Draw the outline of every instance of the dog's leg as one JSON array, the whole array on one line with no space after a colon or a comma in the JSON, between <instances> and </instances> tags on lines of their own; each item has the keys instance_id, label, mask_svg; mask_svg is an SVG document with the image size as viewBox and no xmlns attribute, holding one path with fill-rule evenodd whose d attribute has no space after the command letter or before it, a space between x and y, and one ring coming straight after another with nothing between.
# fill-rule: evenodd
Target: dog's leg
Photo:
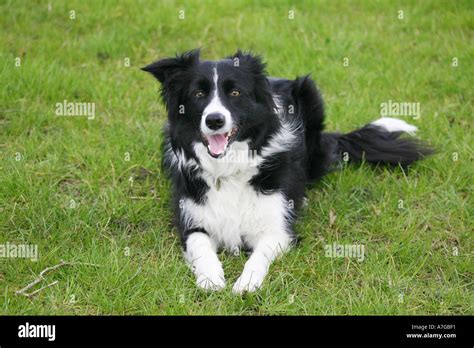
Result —
<instances>
[{"instance_id":1,"label":"dog's leg","mask_svg":"<svg viewBox=\"0 0 474 348\"><path fill-rule=\"evenodd\" d=\"M186 250L184 253L185 258L190 265L196 277L196 282L198 286L204 289L217 290L224 288L225 284L224 272L221 263L218 258L215 245L206 233L194 232L187 237L186 244Z\"/></svg>"},{"instance_id":2,"label":"dog's leg","mask_svg":"<svg viewBox=\"0 0 474 348\"><path fill-rule=\"evenodd\" d=\"M241 275L233 286L233 293L253 292L260 288L272 262L273 262L275 258L287 250L290 246L292 240L289 234L285 231L273 231L264 235L260 238L252 254L247 262Z\"/></svg>"}]
</instances>

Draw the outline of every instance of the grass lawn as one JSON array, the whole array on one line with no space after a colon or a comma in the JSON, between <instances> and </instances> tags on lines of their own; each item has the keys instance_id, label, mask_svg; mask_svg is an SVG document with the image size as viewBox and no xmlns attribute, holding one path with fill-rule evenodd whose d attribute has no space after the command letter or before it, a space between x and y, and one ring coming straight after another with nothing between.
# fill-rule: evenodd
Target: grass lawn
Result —
<instances>
[{"instance_id":1,"label":"grass lawn","mask_svg":"<svg viewBox=\"0 0 474 348\"><path fill-rule=\"evenodd\" d=\"M473 225L472 181L473 165L474 3L470 1L179 1L50 1L27 1L5 0L0 2L0 74L0 245L25 244L38 246L38 260L8 257L0 258L0 314L9 314L335 314L473 314ZM400 117L420 128L419 136L437 148L438 153L407 171L348 165L344 170L332 173L308 193L309 205L302 211L297 228L304 241L273 264L261 291L241 297L231 294L231 286L242 270L246 257L221 255L229 286L222 292L207 293L195 288L194 277L183 261L178 239L171 224L170 185L161 171L160 132L167 116L158 95L158 84L139 68L156 59L201 46L203 58L216 59L233 53L238 47L264 55L270 75L293 78L310 72L322 91L327 107L327 130L349 131L379 117L383 102L412 102L420 104L420 117ZM95 118L57 116L55 105L64 101L95 103ZM332 243L364 245L365 259L326 257L324 246ZM32 298L15 294L46 268L62 261L78 263L52 271L32 291L57 280Z\"/></svg>"}]
</instances>

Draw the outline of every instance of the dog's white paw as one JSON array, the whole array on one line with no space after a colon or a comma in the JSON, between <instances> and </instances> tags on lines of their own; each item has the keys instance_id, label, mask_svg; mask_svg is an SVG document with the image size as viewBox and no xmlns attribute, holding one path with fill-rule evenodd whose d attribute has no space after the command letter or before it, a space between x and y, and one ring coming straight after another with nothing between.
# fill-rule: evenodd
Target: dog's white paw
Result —
<instances>
[{"instance_id":1,"label":"dog's white paw","mask_svg":"<svg viewBox=\"0 0 474 348\"><path fill-rule=\"evenodd\" d=\"M260 288L262 284L266 274L266 272L264 272L253 270L245 270L245 269L239 278L238 278L233 287L233 292L237 294L242 294L246 292L254 292Z\"/></svg>"},{"instance_id":2,"label":"dog's white paw","mask_svg":"<svg viewBox=\"0 0 474 348\"><path fill-rule=\"evenodd\" d=\"M197 274L196 281L197 286L205 290L211 290L216 291L220 290L224 288L226 284L224 276L223 271L218 271L214 272L209 272Z\"/></svg>"}]
</instances>

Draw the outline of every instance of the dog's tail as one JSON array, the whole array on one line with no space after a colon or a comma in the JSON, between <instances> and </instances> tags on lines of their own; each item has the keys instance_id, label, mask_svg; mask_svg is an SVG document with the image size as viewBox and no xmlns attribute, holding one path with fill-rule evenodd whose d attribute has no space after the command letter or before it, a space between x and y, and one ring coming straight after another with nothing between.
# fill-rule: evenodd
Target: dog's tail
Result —
<instances>
[{"instance_id":1,"label":"dog's tail","mask_svg":"<svg viewBox=\"0 0 474 348\"><path fill-rule=\"evenodd\" d=\"M416 138L412 137L402 137L403 133L413 136L417 130L417 127L409 124L402 120L388 117L383 117L361 128L347 134L331 133L323 133L321 139L321 147L327 151L331 163L343 161L353 161L357 162L364 161L371 163L405 167L422 158L433 153L433 149Z\"/></svg>"},{"instance_id":2,"label":"dog's tail","mask_svg":"<svg viewBox=\"0 0 474 348\"><path fill-rule=\"evenodd\" d=\"M385 117L379 119L361 128L346 134L322 132L324 121L324 106L319 91L309 76L296 78L294 83L293 94L300 108L301 115L305 128L305 142L307 150L307 174L309 182L320 178L338 163L365 161L371 163L405 167L420 159L434 152L434 150L416 138L403 136L405 134L413 136L417 129L416 127L398 119Z\"/></svg>"}]
</instances>

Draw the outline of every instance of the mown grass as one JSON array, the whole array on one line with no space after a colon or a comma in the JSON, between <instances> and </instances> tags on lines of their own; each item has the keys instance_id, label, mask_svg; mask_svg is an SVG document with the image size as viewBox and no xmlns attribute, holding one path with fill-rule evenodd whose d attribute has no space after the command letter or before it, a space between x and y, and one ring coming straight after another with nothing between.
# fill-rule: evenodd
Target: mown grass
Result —
<instances>
[{"instance_id":1,"label":"mown grass","mask_svg":"<svg viewBox=\"0 0 474 348\"><path fill-rule=\"evenodd\" d=\"M0 314L473 314L472 124L473 108L474 6L471 1L316 1L185 1L177 3L170 1L53 1L49 11L47 1L1 1L0 6L1 43L0 138L0 243L38 244L39 261L10 258L0 259ZM275 262L261 292L242 297L231 295L230 287L220 293L205 293L195 288L193 276L182 260L179 244L171 224L169 184L160 169L160 131L166 116L157 95L158 85L138 68L156 59L201 46L205 58L216 59L234 52L238 47L264 55L271 75L291 78L311 72L321 88L327 104L327 129L347 131L378 118L382 101L420 102L421 118L409 121L420 128L419 136L439 149L437 154L406 171L352 165L328 176L309 194L309 205L302 213L297 228L303 239L301 245ZM64 267L49 275L43 285L56 280L60 281L31 299L14 294L45 268L63 260L98 264ZM96 118L55 116L55 104L64 100L96 103ZM325 257L324 244L364 244L365 260ZM221 255L229 285L237 279L246 258ZM185 10L185 20L179 20L179 10ZM21 58L21 67L14 67L16 57ZM131 67L124 66L124 58L130 58ZM294 20L288 19L289 10L294 10ZM70 11L75 10L76 19L70 19ZM349 58L349 66L342 65L345 57ZM401 9L405 19L397 18Z\"/></svg>"}]
</instances>

